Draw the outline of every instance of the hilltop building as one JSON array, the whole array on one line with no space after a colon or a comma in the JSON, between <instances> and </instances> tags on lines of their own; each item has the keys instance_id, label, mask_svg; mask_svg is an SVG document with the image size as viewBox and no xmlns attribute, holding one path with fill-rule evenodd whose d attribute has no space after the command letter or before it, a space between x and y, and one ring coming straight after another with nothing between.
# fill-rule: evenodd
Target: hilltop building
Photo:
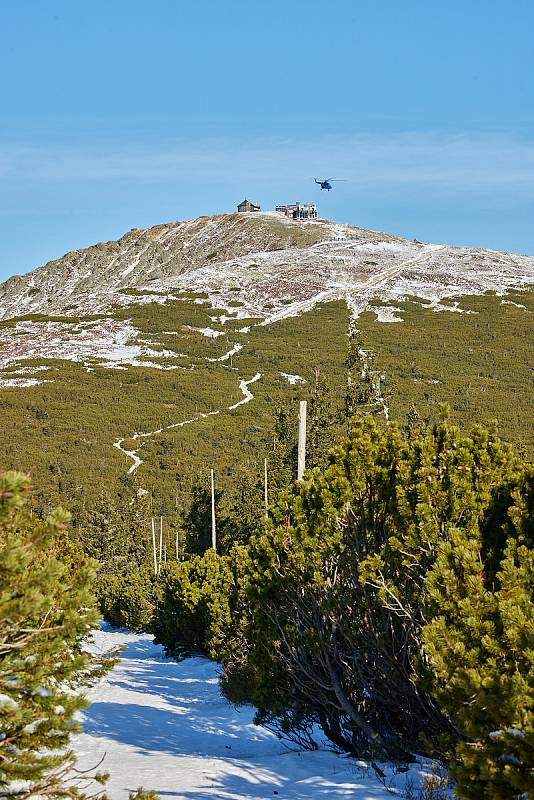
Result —
<instances>
[{"instance_id":1,"label":"hilltop building","mask_svg":"<svg viewBox=\"0 0 534 800\"><path fill-rule=\"evenodd\" d=\"M317 209L316 204L312 203L298 203L292 204L278 205L275 207L275 211L282 213L287 217L291 219L299 219L303 220L310 219L318 219L319 215Z\"/></svg>"},{"instance_id":2,"label":"hilltop building","mask_svg":"<svg viewBox=\"0 0 534 800\"><path fill-rule=\"evenodd\" d=\"M252 203L252 202L245 198L237 207L237 211L240 213L253 212L258 212L261 210L260 206Z\"/></svg>"}]
</instances>

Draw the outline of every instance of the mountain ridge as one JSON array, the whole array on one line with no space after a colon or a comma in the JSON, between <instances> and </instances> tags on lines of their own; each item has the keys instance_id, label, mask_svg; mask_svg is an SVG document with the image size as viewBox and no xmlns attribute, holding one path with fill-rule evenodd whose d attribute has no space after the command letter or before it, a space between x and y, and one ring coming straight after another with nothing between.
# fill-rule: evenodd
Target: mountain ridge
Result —
<instances>
[{"instance_id":1,"label":"mountain ridge","mask_svg":"<svg viewBox=\"0 0 534 800\"><path fill-rule=\"evenodd\" d=\"M326 220L294 221L274 212L206 216L128 231L119 239L72 251L22 276L13 276L0 286L0 321L31 314L102 313L114 305L122 306L143 301L132 289L163 297L171 290L204 292L223 306L238 300L248 312L269 319L270 306L314 303L314 296L346 297L354 311L368 305L369 297L391 299L411 294L432 301L472 292L476 294L490 290L501 294L512 286L516 288L534 283L534 257L505 253L488 249L434 245Z\"/></svg>"},{"instance_id":2,"label":"mountain ridge","mask_svg":"<svg viewBox=\"0 0 534 800\"><path fill-rule=\"evenodd\" d=\"M302 397L314 402L317 387L326 387L327 405L339 435L346 391L349 342L357 362L355 371L373 382L372 410L384 421L405 422L414 407L426 419L434 419L440 403L447 402L462 426L487 417L500 418L505 437L534 453L531 425L532 315L534 311L534 258L488 250L429 244L330 222L293 222L272 213L199 218L128 233L118 241L73 252L2 288L0 334L0 402L6 431L0 457L8 468L32 470L39 487L60 500L66 490L83 503L82 495L111 491L118 497L142 489L160 498L162 513L170 513L170 497L188 504L191 478L215 467L221 481L264 467L258 460L274 430L277 408L295 409Z\"/></svg>"}]
</instances>

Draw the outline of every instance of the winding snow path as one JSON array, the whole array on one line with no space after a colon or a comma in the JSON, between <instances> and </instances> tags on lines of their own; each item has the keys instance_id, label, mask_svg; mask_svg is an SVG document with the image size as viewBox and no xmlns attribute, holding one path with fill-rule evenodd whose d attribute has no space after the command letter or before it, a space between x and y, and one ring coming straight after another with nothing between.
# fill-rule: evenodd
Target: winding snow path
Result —
<instances>
[{"instance_id":1,"label":"winding snow path","mask_svg":"<svg viewBox=\"0 0 534 800\"><path fill-rule=\"evenodd\" d=\"M355 800L388 800L401 794L388 792L366 765L328 751L306 752L289 751L270 731L253 724L254 709L250 707L233 708L221 695L218 684L218 664L203 658L190 658L178 663L166 659L160 647L155 646L150 635L108 630L95 632L95 650L104 651L113 646L126 646L119 662L111 673L88 693L90 705L82 715L84 733L74 736L73 747L78 756L78 769L90 769L105 757L100 769L112 773L106 791L112 800L127 800L127 794L140 786L154 790L164 800L271 800L277 795L282 800L321 800L347 798ZM392 778L391 770L385 769L389 785L402 785L403 777Z\"/></svg>"},{"instance_id":2,"label":"winding snow path","mask_svg":"<svg viewBox=\"0 0 534 800\"><path fill-rule=\"evenodd\" d=\"M359 282L357 288L353 283L350 289L345 285L322 291L310 298L290 304L274 313L257 325L264 326L308 311L319 303L327 302L345 297L355 316L357 316L358 302L351 302L351 298L368 298L369 292L385 285L404 271L429 260L439 250L444 248L439 245L424 245L421 252L416 256L382 270L365 280ZM206 413L201 413L190 419L176 423L145 433L136 433L130 437L118 438L112 445L133 461L127 473L133 475L143 462L138 453L142 443L135 449L125 449L122 443L128 439L136 441L148 439L165 431L191 424L205 418L221 413L220 409ZM243 395L243 399L227 408L231 411L253 400L253 395L247 387L262 377L258 372L252 379L240 381L239 387ZM236 342L228 351L221 356L214 358L210 357L205 360L212 362L224 362L240 352L245 345ZM380 393L380 376L376 387L377 403L381 406L386 419L389 420L389 410Z\"/></svg>"},{"instance_id":3,"label":"winding snow path","mask_svg":"<svg viewBox=\"0 0 534 800\"><path fill-rule=\"evenodd\" d=\"M113 444L113 446L133 461L127 473L132 475L144 461L138 454L138 453L144 442L141 442L137 448L129 450L123 447L123 442L129 439L134 441L145 440L162 433L173 429L182 427L221 413L220 409L209 412L202 412L192 418L165 426L145 433L136 433L129 437L120 437ZM243 399L229 406L227 410L232 411L245 404L249 403L254 397L254 396L247 387L258 380L262 377L261 373L257 373L254 377L248 380L240 380L239 388L243 395Z\"/></svg>"},{"instance_id":4,"label":"winding snow path","mask_svg":"<svg viewBox=\"0 0 534 800\"><path fill-rule=\"evenodd\" d=\"M221 362L225 361L229 359L234 355L238 353L243 349L244 345L239 343L235 343L231 349L221 356L213 358L214 357L207 357L206 360L210 362Z\"/></svg>"},{"instance_id":5,"label":"winding snow path","mask_svg":"<svg viewBox=\"0 0 534 800\"><path fill-rule=\"evenodd\" d=\"M240 381L239 387L245 398L230 406L228 410L234 410L240 406L248 403L252 400L254 396L248 388L249 385L257 381L262 377L261 373L256 373L256 375L252 378L247 381L243 380Z\"/></svg>"}]
</instances>

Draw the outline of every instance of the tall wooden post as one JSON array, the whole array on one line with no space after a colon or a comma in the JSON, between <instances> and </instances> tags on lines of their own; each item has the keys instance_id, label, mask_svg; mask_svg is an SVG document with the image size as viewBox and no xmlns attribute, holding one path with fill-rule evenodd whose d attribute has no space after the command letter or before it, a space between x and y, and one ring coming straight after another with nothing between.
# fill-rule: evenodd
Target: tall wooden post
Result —
<instances>
[{"instance_id":1,"label":"tall wooden post","mask_svg":"<svg viewBox=\"0 0 534 800\"><path fill-rule=\"evenodd\" d=\"M298 424L298 455L297 480L302 480L305 469L306 451L306 428L307 406L307 401L300 401Z\"/></svg>"},{"instance_id":2,"label":"tall wooden post","mask_svg":"<svg viewBox=\"0 0 534 800\"><path fill-rule=\"evenodd\" d=\"M175 541L176 555L176 559L178 562L179 558L179 531L177 527L176 532Z\"/></svg>"},{"instance_id":3,"label":"tall wooden post","mask_svg":"<svg viewBox=\"0 0 534 800\"><path fill-rule=\"evenodd\" d=\"M215 492L214 471L215 470L211 469L211 525L212 543L212 547L216 552L216 529L215 506Z\"/></svg>"},{"instance_id":4,"label":"tall wooden post","mask_svg":"<svg viewBox=\"0 0 534 800\"><path fill-rule=\"evenodd\" d=\"M264 505L265 517L268 517L268 478L267 461L267 457L264 460Z\"/></svg>"},{"instance_id":5,"label":"tall wooden post","mask_svg":"<svg viewBox=\"0 0 534 800\"><path fill-rule=\"evenodd\" d=\"M158 575L161 569L163 550L163 527L162 516L160 516L160 528L159 551L159 556Z\"/></svg>"},{"instance_id":6,"label":"tall wooden post","mask_svg":"<svg viewBox=\"0 0 534 800\"><path fill-rule=\"evenodd\" d=\"M157 574L157 560L156 543L155 522L153 517L151 517L152 540L153 546L153 552L154 570L154 574Z\"/></svg>"}]
</instances>

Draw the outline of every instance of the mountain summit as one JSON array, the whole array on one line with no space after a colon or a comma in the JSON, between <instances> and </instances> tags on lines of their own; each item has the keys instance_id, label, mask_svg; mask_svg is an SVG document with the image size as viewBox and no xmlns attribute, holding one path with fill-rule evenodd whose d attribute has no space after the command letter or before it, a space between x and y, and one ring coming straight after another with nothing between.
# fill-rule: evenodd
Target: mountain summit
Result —
<instances>
[{"instance_id":1,"label":"mountain summit","mask_svg":"<svg viewBox=\"0 0 534 800\"><path fill-rule=\"evenodd\" d=\"M218 307L237 300L249 314L269 321L298 313L322 300L346 297L354 312L365 309L371 300L415 296L438 303L441 298L495 291L499 293L534 282L534 258L483 249L426 244L334 222L289 220L274 212L205 216L194 220L162 224L145 230L133 229L119 239L71 252L22 276L14 276L0 286L0 320L35 314L100 314L112 305L124 305L141 300L132 289L162 298L175 289L205 292Z\"/></svg>"}]
</instances>

